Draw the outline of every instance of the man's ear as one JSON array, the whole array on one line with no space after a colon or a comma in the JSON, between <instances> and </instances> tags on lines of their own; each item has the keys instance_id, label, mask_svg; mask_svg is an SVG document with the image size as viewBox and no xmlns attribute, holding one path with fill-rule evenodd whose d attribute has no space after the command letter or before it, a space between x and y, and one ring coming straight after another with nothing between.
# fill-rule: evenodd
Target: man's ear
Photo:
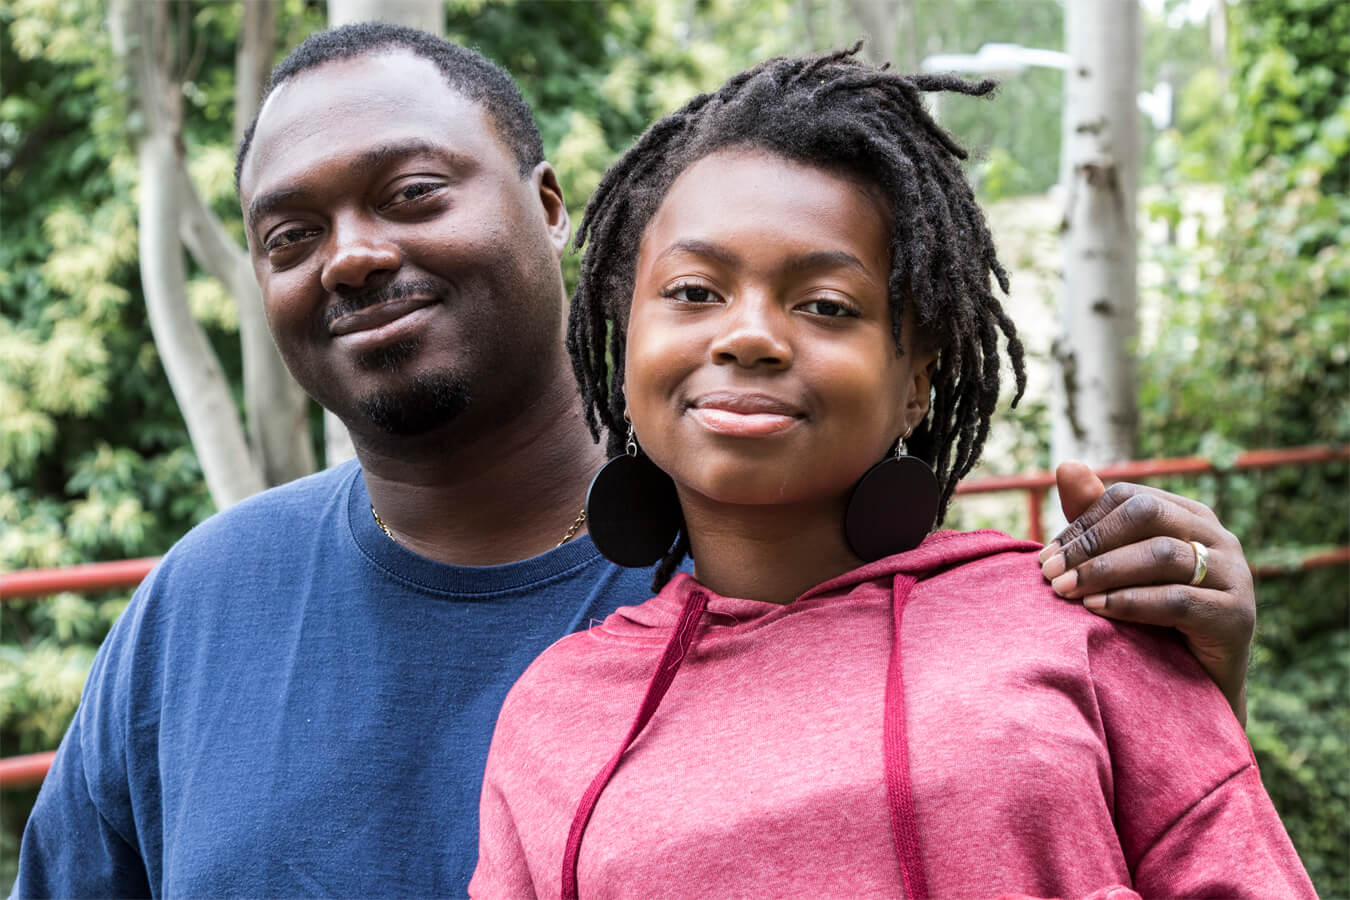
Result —
<instances>
[{"instance_id":1,"label":"man's ear","mask_svg":"<svg viewBox=\"0 0 1350 900\"><path fill-rule=\"evenodd\" d=\"M905 413L906 427L911 430L917 427L927 415L930 406L932 381L937 367L939 353L935 350L916 350L912 351L914 358L910 376L909 393Z\"/></svg>"},{"instance_id":2,"label":"man's ear","mask_svg":"<svg viewBox=\"0 0 1350 900\"><path fill-rule=\"evenodd\" d=\"M558 254L562 255L570 238L570 220L562 192L556 173L546 160L536 166L532 174L532 183L541 203L551 240Z\"/></svg>"}]
</instances>

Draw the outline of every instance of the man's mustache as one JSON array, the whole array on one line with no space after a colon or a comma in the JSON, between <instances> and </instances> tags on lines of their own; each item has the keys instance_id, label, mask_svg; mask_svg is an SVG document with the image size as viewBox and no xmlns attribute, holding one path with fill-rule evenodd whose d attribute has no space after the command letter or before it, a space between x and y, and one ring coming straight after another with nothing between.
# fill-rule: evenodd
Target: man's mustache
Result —
<instances>
[{"instance_id":1,"label":"man's mustache","mask_svg":"<svg viewBox=\"0 0 1350 900\"><path fill-rule=\"evenodd\" d=\"M430 279L422 278L410 278L369 289L343 292L339 302L325 311L323 319L323 324L325 328L341 317L376 304L412 296L442 296L444 292L441 284Z\"/></svg>"}]
</instances>

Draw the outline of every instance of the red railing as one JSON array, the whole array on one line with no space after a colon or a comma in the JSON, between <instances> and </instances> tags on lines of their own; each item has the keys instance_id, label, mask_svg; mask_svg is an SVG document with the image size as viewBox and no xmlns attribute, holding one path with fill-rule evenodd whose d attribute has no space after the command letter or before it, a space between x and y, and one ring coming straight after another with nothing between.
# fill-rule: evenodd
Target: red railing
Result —
<instances>
[{"instance_id":1,"label":"red railing","mask_svg":"<svg viewBox=\"0 0 1350 900\"><path fill-rule=\"evenodd\" d=\"M1103 466L1095 471L1105 482L1138 481L1173 475L1192 475L1278 467L1287 465L1304 466L1350 459L1350 444L1336 447L1320 446L1283 449L1250 451L1240 454L1231 465L1220 465L1205 457L1185 457L1131 461ZM1004 492L1018 490L1027 492L1029 539L1042 543L1045 539L1041 512L1046 493L1056 485L1053 471L970 479L959 484L956 491L958 495Z\"/></svg>"},{"instance_id":2,"label":"red railing","mask_svg":"<svg viewBox=\"0 0 1350 900\"><path fill-rule=\"evenodd\" d=\"M1204 457L1190 457L1133 461L1106 466L1096 470L1104 481L1137 481L1172 475L1192 475L1287 466L1306 466L1350 459L1350 445L1252 451L1241 454L1231 465L1220 465ZM31 598L64 591L91 592L137 586L157 561L156 557L0 574L0 600ZM1027 494L1030 539L1044 541L1041 511L1046 495L1056 485L1053 471L970 479L956 488L959 495L1023 491ZM0 759L0 790L39 783L50 767L54 751ZM1253 574L1260 577L1320 567L1350 564L1350 546L1309 554L1291 563L1253 566Z\"/></svg>"}]
</instances>

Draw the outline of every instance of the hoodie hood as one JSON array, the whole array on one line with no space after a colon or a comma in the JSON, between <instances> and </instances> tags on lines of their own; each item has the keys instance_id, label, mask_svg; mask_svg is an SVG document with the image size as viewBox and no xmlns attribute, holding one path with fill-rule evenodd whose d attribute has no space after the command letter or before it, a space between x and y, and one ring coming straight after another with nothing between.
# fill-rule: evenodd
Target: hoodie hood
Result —
<instances>
[{"instance_id":1,"label":"hoodie hood","mask_svg":"<svg viewBox=\"0 0 1350 900\"><path fill-rule=\"evenodd\" d=\"M921 580L948 568L1006 552L1039 550L1042 545L1033 541L1013 538L999 531L987 530L964 532L947 530L932 533L917 547L912 550L879 559L816 586L799 597L797 602L824 594L840 592L857 585L899 575L905 575Z\"/></svg>"}]
</instances>

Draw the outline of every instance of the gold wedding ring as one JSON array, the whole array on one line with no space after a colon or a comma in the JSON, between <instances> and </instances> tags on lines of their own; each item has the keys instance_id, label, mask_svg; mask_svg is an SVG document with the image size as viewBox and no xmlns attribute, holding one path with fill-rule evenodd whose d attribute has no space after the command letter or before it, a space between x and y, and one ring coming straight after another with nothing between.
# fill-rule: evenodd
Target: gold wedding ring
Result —
<instances>
[{"instance_id":1,"label":"gold wedding ring","mask_svg":"<svg viewBox=\"0 0 1350 900\"><path fill-rule=\"evenodd\" d=\"M1188 541L1195 551L1195 560L1193 572L1189 584L1197 587L1206 577L1208 566L1209 548L1201 542L1192 540Z\"/></svg>"}]
</instances>

